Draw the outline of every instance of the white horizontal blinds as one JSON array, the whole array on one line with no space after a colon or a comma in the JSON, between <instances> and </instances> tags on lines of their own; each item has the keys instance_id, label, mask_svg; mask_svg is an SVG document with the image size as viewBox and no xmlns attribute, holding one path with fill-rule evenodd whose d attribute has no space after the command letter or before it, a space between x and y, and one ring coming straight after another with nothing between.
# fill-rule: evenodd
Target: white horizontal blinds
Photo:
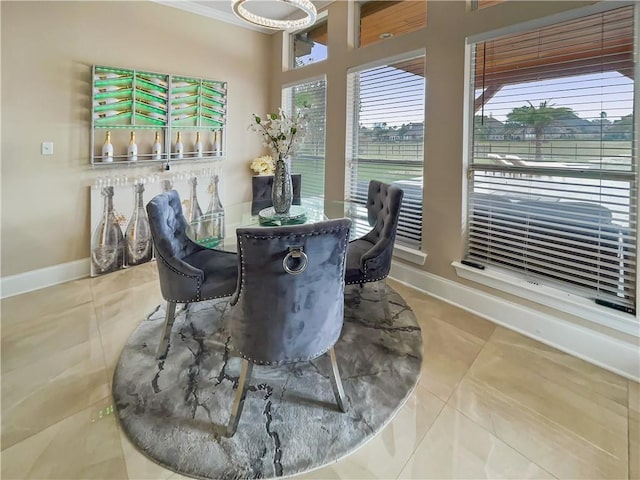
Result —
<instances>
[{"instance_id":1,"label":"white horizontal blinds","mask_svg":"<svg viewBox=\"0 0 640 480\"><path fill-rule=\"evenodd\" d=\"M306 114L308 121L308 126L306 134L297 153L293 156L292 165L292 173L298 173L302 175L302 195L306 197L313 196L324 196L325 154L325 128L326 96L326 81L322 79L283 89L283 99L288 112L292 112L302 110Z\"/></svg>"},{"instance_id":2,"label":"white horizontal blinds","mask_svg":"<svg viewBox=\"0 0 640 480\"><path fill-rule=\"evenodd\" d=\"M635 311L637 214L636 143L634 136L634 42L633 7L629 6L526 32L475 44L472 57L473 87L475 91L472 155L469 171L468 259L483 264L492 264L523 273L532 281L552 284L616 308Z\"/></svg>"},{"instance_id":3,"label":"white horizontal blinds","mask_svg":"<svg viewBox=\"0 0 640 480\"><path fill-rule=\"evenodd\" d=\"M405 191L397 233L397 242L420 250L422 241L422 200L424 141L425 57L419 56L368 69L350 73L348 80L348 100L351 114L347 144L347 165L346 198L363 206L351 212L357 233L363 234L370 230L365 209L369 181L374 179L399 186Z\"/></svg>"}]
</instances>

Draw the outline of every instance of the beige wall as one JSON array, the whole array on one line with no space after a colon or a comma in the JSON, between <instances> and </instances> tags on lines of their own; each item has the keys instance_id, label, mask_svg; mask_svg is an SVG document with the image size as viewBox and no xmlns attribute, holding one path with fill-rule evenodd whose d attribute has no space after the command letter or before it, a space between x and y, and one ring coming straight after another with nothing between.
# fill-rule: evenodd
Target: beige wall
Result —
<instances>
[{"instance_id":1,"label":"beige wall","mask_svg":"<svg viewBox=\"0 0 640 480\"><path fill-rule=\"evenodd\" d=\"M329 60L287 72L282 70L279 63L273 62L273 85L269 102L276 106L280 98L280 87L322 75L327 76L327 119L326 195L332 199L343 199L346 117L346 77L348 69L388 57L416 50L426 51L427 75L425 159L424 174L424 214L423 249L427 256L425 265L418 267L428 272L565 319L628 341L635 341L632 337L499 291L459 278L450 262L461 260L464 246L463 193L463 157L465 42L466 37L529 21L596 3L592 1L509 1L493 7L474 12L467 11L466 1L429 1L428 6L428 25L421 30L360 49L348 47L349 5L346 1L337 1L328 6L329 24ZM283 34L277 34L272 40L272 55L277 58L282 52Z\"/></svg>"},{"instance_id":2,"label":"beige wall","mask_svg":"<svg viewBox=\"0 0 640 480\"><path fill-rule=\"evenodd\" d=\"M270 45L266 35L150 2L17 2L1 1L1 90L2 122L1 171L2 193L1 244L2 251L1 276L6 276L89 257L89 186L96 177L111 174L146 174L160 171L159 164L154 167L91 169L89 157L91 99L91 68L93 64L125 67L228 81L228 106L227 155L224 165L223 201L228 204L250 199L249 160L264 151L257 136L246 130L253 111L266 111L269 85ZM54 141L54 156L40 156L40 142ZM176 169L202 168L202 164L190 164Z\"/></svg>"}]
</instances>

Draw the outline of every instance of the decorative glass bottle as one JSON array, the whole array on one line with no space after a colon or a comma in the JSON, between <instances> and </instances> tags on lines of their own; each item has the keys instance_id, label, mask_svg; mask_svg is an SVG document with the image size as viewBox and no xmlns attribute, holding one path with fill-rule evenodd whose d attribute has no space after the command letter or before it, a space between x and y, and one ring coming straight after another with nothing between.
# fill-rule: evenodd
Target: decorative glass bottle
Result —
<instances>
[{"instance_id":1,"label":"decorative glass bottle","mask_svg":"<svg viewBox=\"0 0 640 480\"><path fill-rule=\"evenodd\" d=\"M111 132L107 130L106 134L105 141L102 148L102 162L113 162L113 157L114 153L113 146L111 143Z\"/></svg>"},{"instance_id":2,"label":"decorative glass bottle","mask_svg":"<svg viewBox=\"0 0 640 480\"><path fill-rule=\"evenodd\" d=\"M161 160L162 150L162 145L160 141L160 132L156 132L155 140L152 146L152 159L155 160Z\"/></svg>"},{"instance_id":3,"label":"decorative glass bottle","mask_svg":"<svg viewBox=\"0 0 640 480\"><path fill-rule=\"evenodd\" d=\"M208 235L206 225L202 218L203 214L197 198L197 177L193 176L189 181L191 190L189 206L187 214L187 220L196 240L205 239Z\"/></svg>"},{"instance_id":4,"label":"decorative glass bottle","mask_svg":"<svg viewBox=\"0 0 640 480\"><path fill-rule=\"evenodd\" d=\"M114 212L113 205L113 199L114 191L113 186L108 186L103 188L101 193L104 198L103 216L92 236L92 247L91 252L92 262L95 274L102 274L107 273L121 269L124 264L124 238L121 229Z\"/></svg>"},{"instance_id":5,"label":"decorative glass bottle","mask_svg":"<svg viewBox=\"0 0 640 480\"><path fill-rule=\"evenodd\" d=\"M202 216L202 212L201 208L197 199L197 186L198 180L196 176L194 176L189 179L190 189L190 198L189 211L187 217L187 221L191 222L197 219Z\"/></svg>"},{"instance_id":6,"label":"decorative glass bottle","mask_svg":"<svg viewBox=\"0 0 640 480\"><path fill-rule=\"evenodd\" d=\"M181 139L181 133L179 130L177 133L177 138L174 151L175 153L175 158L180 159L182 159L184 154L184 146Z\"/></svg>"},{"instance_id":7,"label":"decorative glass bottle","mask_svg":"<svg viewBox=\"0 0 640 480\"><path fill-rule=\"evenodd\" d=\"M225 216L224 209L221 202L219 194L219 176L216 172L211 178L208 190L210 196L210 200L205 217L209 220L209 236L218 241L222 241L225 236Z\"/></svg>"},{"instance_id":8,"label":"decorative glass bottle","mask_svg":"<svg viewBox=\"0 0 640 480\"><path fill-rule=\"evenodd\" d=\"M219 156L222 154L221 141L221 133L219 130L215 130L213 134L213 148L212 148L214 155Z\"/></svg>"},{"instance_id":9,"label":"decorative glass bottle","mask_svg":"<svg viewBox=\"0 0 640 480\"><path fill-rule=\"evenodd\" d=\"M127 157L128 161L137 161L138 152L138 148L136 142L136 136L135 132L131 132L130 142L127 149Z\"/></svg>"},{"instance_id":10,"label":"decorative glass bottle","mask_svg":"<svg viewBox=\"0 0 640 480\"><path fill-rule=\"evenodd\" d=\"M134 187L135 198L133 211L128 224L125 235L125 258L127 266L138 265L150 261L152 257L152 241L148 217L144 207L143 197L143 193L145 189L143 183L136 183Z\"/></svg>"},{"instance_id":11,"label":"decorative glass bottle","mask_svg":"<svg viewBox=\"0 0 640 480\"><path fill-rule=\"evenodd\" d=\"M281 215L288 215L293 199L293 190L289 164L288 158L283 158L280 154L276 161L273 185L272 190L272 202L275 213Z\"/></svg>"},{"instance_id":12,"label":"decorative glass bottle","mask_svg":"<svg viewBox=\"0 0 640 480\"><path fill-rule=\"evenodd\" d=\"M196 141L194 147L195 154L196 158L202 158L203 156L203 145L200 138L200 131L196 131Z\"/></svg>"}]
</instances>

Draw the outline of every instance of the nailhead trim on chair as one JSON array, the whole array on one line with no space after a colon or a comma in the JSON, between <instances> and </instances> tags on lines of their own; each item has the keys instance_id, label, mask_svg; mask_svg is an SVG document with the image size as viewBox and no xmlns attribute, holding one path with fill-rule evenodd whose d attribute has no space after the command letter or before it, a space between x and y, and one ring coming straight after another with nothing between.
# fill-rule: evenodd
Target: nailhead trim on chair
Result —
<instances>
[{"instance_id":1,"label":"nailhead trim on chair","mask_svg":"<svg viewBox=\"0 0 640 480\"><path fill-rule=\"evenodd\" d=\"M378 281L384 279L389 275L387 274L385 275L375 279L361 279L357 281L347 282L344 283L347 285L356 284L360 284ZM365 267L363 273L364 277L367 273L367 265L365 261Z\"/></svg>"},{"instance_id":2,"label":"nailhead trim on chair","mask_svg":"<svg viewBox=\"0 0 640 480\"><path fill-rule=\"evenodd\" d=\"M170 265L162 256L162 255L158 254L158 256L169 269L175 273L179 275L184 276L188 278L194 278L198 280L199 281L201 276L197 275L191 275L185 274L177 270Z\"/></svg>"},{"instance_id":3,"label":"nailhead trim on chair","mask_svg":"<svg viewBox=\"0 0 640 480\"><path fill-rule=\"evenodd\" d=\"M288 361L266 362L262 361L253 359L249 357L240 351L238 352L242 358L255 364L260 365L282 365L286 364L312 360L324 354L330 350L334 346L338 339L336 340L330 347L310 356L301 358L296 358Z\"/></svg>"},{"instance_id":4,"label":"nailhead trim on chair","mask_svg":"<svg viewBox=\"0 0 640 480\"><path fill-rule=\"evenodd\" d=\"M159 254L156 256L166 265L168 269L177 274L188 278L192 278L196 280L197 284L197 292L196 299L187 301L180 299L173 299L165 298L166 301L178 303L188 303L204 301L213 299L224 298L232 296L233 292L229 294L220 295L203 298L201 296L201 281L200 276L190 275L185 274L179 271L174 268Z\"/></svg>"},{"instance_id":5,"label":"nailhead trim on chair","mask_svg":"<svg viewBox=\"0 0 640 480\"><path fill-rule=\"evenodd\" d=\"M247 234L243 235L244 238L263 239L278 239L295 238L311 236L315 236L326 233L330 233L341 230L340 228L336 228L332 229L321 230L309 233L305 233L290 235L275 235L271 236L259 235L251 235Z\"/></svg>"},{"instance_id":6,"label":"nailhead trim on chair","mask_svg":"<svg viewBox=\"0 0 640 480\"><path fill-rule=\"evenodd\" d=\"M235 306L240 299L245 283L245 274L244 276L245 268L244 262L243 247L242 242L238 242L238 246L240 247L239 255L240 265L240 270L239 274L241 280L238 291L237 296L234 302L232 299L232 306Z\"/></svg>"},{"instance_id":7,"label":"nailhead trim on chair","mask_svg":"<svg viewBox=\"0 0 640 480\"><path fill-rule=\"evenodd\" d=\"M186 277L186 278L195 279L197 283L197 287L196 291L197 293L196 298L199 299L200 297L201 285L201 281L200 276L190 275L185 274L177 270L170 265L162 256L163 255L158 254L158 257L168 269L179 275ZM177 300L164 298L168 301L174 302L185 303L181 300ZM194 300L197 301L202 301L200 300Z\"/></svg>"},{"instance_id":8,"label":"nailhead trim on chair","mask_svg":"<svg viewBox=\"0 0 640 480\"><path fill-rule=\"evenodd\" d=\"M239 350L238 352L242 358L258 365L281 365L287 363L293 363L312 360L322 355L330 350L334 346L338 339L336 339L329 348L323 350L311 356L303 358L297 358L289 361L271 362L265 362L252 359ZM281 236L257 236L245 235L244 238L265 239L288 238L298 238L302 236L309 236L318 235L321 233L327 233L341 230L341 228L336 228L310 233L312 234L304 234ZM240 247L240 257L241 271L240 273L241 277L240 288L236 302L239 301L245 281L245 277L244 273L245 269L242 242L238 242ZM345 254L342 259L341 265L343 273L345 268L346 254ZM348 244L349 233L350 229L348 228L345 235L344 240Z\"/></svg>"},{"instance_id":9,"label":"nailhead trim on chair","mask_svg":"<svg viewBox=\"0 0 640 480\"><path fill-rule=\"evenodd\" d=\"M311 236L316 236L325 233L329 233L339 231L341 228L333 228L310 233L308 234L282 235L279 236L275 235L270 236L258 235L243 235L244 238L261 239L280 239L295 238ZM240 300L245 282L245 276L244 274L245 270L243 250L242 242L239 242L240 251L239 255L241 268L240 274L241 278L240 286L236 301L232 304L234 305ZM349 230L348 230L345 238L348 244ZM345 259L343 259L342 263L343 271L344 269Z\"/></svg>"},{"instance_id":10,"label":"nailhead trim on chair","mask_svg":"<svg viewBox=\"0 0 640 480\"><path fill-rule=\"evenodd\" d=\"M356 284L368 283L377 281L385 279L389 275L384 275L384 276L374 279L367 279L349 282L344 283L347 285Z\"/></svg>"}]
</instances>

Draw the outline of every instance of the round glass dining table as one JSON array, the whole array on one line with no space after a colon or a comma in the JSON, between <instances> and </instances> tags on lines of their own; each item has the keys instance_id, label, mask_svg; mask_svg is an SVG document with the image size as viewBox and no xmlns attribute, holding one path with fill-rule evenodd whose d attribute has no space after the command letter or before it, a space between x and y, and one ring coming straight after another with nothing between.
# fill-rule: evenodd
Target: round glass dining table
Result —
<instances>
[{"instance_id":1,"label":"round glass dining table","mask_svg":"<svg viewBox=\"0 0 640 480\"><path fill-rule=\"evenodd\" d=\"M245 202L225 207L224 212L216 212L203 215L188 225L186 235L196 243L207 248L233 252L237 251L236 229L244 227L268 227L314 223L332 218L364 218L366 223L366 209L364 205L343 201L326 201L321 197L302 197L300 205L292 205L288 215L276 215L271 206L256 212L255 205L251 202ZM358 237L355 226L351 230L350 235L351 239Z\"/></svg>"}]
</instances>

